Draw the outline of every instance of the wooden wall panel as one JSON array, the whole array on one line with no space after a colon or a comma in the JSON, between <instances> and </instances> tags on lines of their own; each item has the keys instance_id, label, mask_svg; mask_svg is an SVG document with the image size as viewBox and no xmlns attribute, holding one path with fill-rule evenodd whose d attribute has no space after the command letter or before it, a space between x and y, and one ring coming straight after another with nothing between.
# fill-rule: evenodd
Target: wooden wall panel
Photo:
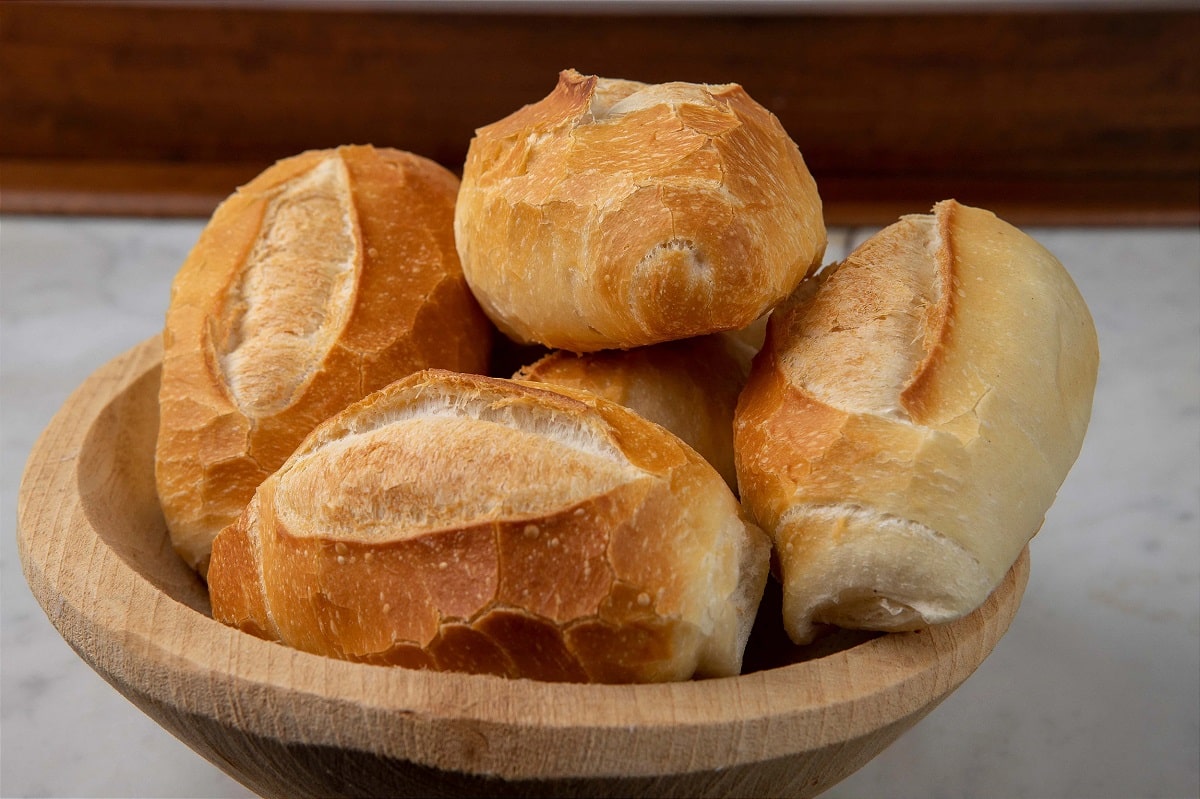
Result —
<instances>
[{"instance_id":1,"label":"wooden wall panel","mask_svg":"<svg viewBox=\"0 0 1200 799\"><path fill-rule=\"evenodd\" d=\"M137 4L5 3L0 8L0 199L4 211L204 214L236 185L275 159L309 148L363 141L409 149L458 169L473 129L548 93L560 68L645 80L736 81L776 114L799 144L821 187L831 221L879 221L947 196L1006 211L1020 221L1194 221L1200 212L1200 12L1181 9L984 13L694 15L435 13L359 4L346 7Z\"/></svg>"}]
</instances>

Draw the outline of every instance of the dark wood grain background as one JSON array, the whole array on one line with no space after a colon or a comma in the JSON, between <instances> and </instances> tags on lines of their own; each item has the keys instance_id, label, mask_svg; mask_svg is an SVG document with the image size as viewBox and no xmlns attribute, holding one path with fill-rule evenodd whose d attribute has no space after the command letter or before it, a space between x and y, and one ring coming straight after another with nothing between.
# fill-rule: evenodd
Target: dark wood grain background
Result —
<instances>
[{"instance_id":1,"label":"dark wood grain background","mask_svg":"<svg viewBox=\"0 0 1200 799\"><path fill-rule=\"evenodd\" d=\"M473 130L549 93L561 68L646 81L738 82L777 115L799 145L817 179L830 223L881 223L949 196L996 211L1019 223L1196 223L1200 213L1200 12L1185 5L1009 12L631 14L627 13L449 13L375 4L305 6L177 3L28 3L0 4L0 210L16 213L207 215L218 201L274 160L306 149L365 142L413 150L458 171Z\"/></svg>"}]
</instances>

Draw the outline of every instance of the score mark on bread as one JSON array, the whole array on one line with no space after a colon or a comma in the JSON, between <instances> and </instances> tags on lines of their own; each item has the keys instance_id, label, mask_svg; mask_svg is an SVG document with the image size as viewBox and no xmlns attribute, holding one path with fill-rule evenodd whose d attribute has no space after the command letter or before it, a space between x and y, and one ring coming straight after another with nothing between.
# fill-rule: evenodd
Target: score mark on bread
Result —
<instances>
[{"instance_id":1,"label":"score mark on bread","mask_svg":"<svg viewBox=\"0 0 1200 799\"><path fill-rule=\"evenodd\" d=\"M295 396L329 352L348 320L360 261L358 227L345 163L335 154L274 190L265 210L262 227L235 286L230 291L217 324L225 330L219 337L218 358L222 374L238 407L246 414L258 416L277 412L293 403Z\"/></svg>"},{"instance_id":2,"label":"score mark on bread","mask_svg":"<svg viewBox=\"0 0 1200 799\"><path fill-rule=\"evenodd\" d=\"M589 418L555 412L555 408L517 400L498 406L481 397L462 398L429 387L418 400L398 408L362 409L342 438L320 441L293 460L279 484L276 514L289 529L318 531L332 540L418 535L453 524L471 525L496 519L550 514L611 490L639 474ZM329 486L337 483L336 502L330 501Z\"/></svg>"},{"instance_id":3,"label":"score mark on bread","mask_svg":"<svg viewBox=\"0 0 1200 799\"><path fill-rule=\"evenodd\" d=\"M872 237L842 262L822 273L802 294L812 300L803 303L798 296L788 305L796 311L780 315L777 338L791 342L781 354L782 365L799 385L826 404L846 411L872 413L904 420L910 416L901 397L920 375L947 318L949 261L932 216L913 216L902 218L883 235Z\"/></svg>"}]
</instances>

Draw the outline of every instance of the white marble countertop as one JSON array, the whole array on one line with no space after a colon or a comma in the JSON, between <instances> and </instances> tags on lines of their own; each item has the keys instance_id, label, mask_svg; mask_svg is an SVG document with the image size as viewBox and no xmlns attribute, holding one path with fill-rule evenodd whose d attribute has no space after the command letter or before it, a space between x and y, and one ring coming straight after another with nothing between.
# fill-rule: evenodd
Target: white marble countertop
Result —
<instances>
[{"instance_id":1,"label":"white marble countertop","mask_svg":"<svg viewBox=\"0 0 1200 799\"><path fill-rule=\"evenodd\" d=\"M1032 573L1025 600L1011 630L980 669L934 712L871 763L828 793L828 797L1200 797L1200 231L1179 229L1030 229L1072 272L1093 312L1100 335L1102 363L1091 429L1080 458L1032 547ZM5 796L104 797L243 797L253 795L165 732L104 682L64 643L34 600L22 576L15 545L16 496L24 462L33 442L71 390L100 364L160 330L170 280L200 231L201 221L49 218L0 217L0 342L2 449L0 688L0 792ZM834 234L829 258L839 257L868 231L842 230Z\"/></svg>"}]
</instances>

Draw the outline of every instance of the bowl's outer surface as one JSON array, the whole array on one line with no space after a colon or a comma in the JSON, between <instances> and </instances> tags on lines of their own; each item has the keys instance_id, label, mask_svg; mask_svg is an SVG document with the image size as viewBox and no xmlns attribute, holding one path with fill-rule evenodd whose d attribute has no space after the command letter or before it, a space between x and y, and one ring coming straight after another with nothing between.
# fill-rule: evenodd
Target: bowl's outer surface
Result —
<instances>
[{"instance_id":1,"label":"bowl's outer surface","mask_svg":"<svg viewBox=\"0 0 1200 799\"><path fill-rule=\"evenodd\" d=\"M171 549L154 491L153 460L161 347L153 338L100 368L68 400L40 438L29 460L20 491L18 544L26 579L53 624L81 657L127 697L192 748L262 796L510 794L514 795L813 796L855 771L936 706L980 664L1012 622L1028 576L1027 550L988 602L968 618L921 632L861 637L819 656L786 651L780 665L731 678L658 685L571 685L380 667L326 659L253 638L210 619L204 585Z\"/></svg>"}]
</instances>

